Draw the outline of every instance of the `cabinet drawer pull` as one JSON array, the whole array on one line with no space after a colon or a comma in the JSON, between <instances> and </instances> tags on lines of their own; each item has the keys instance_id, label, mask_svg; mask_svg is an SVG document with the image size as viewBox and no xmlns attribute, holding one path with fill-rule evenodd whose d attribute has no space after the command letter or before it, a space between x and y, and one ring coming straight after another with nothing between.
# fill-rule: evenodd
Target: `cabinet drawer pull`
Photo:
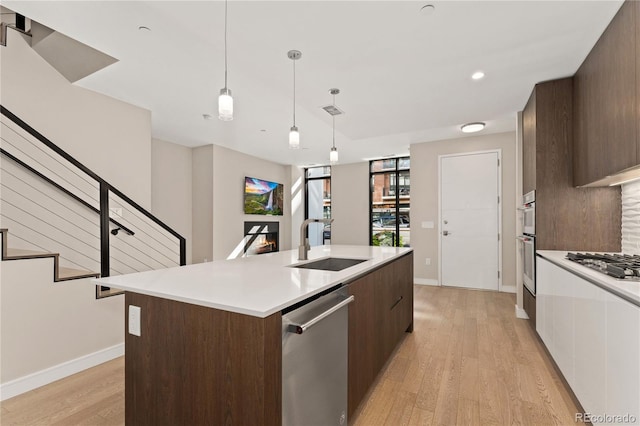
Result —
<instances>
[{"instance_id":1,"label":"cabinet drawer pull","mask_svg":"<svg viewBox=\"0 0 640 426\"><path fill-rule=\"evenodd\" d=\"M394 303L391 307L390 310L393 310L395 307L396 306L400 303L403 298L403 296L400 296Z\"/></svg>"}]
</instances>

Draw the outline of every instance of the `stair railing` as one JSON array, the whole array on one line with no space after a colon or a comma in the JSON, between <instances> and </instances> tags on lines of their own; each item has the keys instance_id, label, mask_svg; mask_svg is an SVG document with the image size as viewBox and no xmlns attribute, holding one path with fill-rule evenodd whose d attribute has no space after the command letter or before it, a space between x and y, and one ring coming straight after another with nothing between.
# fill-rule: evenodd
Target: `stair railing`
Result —
<instances>
[{"instance_id":1,"label":"stair railing","mask_svg":"<svg viewBox=\"0 0 640 426\"><path fill-rule=\"evenodd\" d=\"M99 215L100 274L104 277L109 276L114 272L118 274L182 265L186 264L186 239L155 216L34 129L6 108L0 105L0 113L41 144L48 150L46 156L54 155L56 162L67 164L70 169L74 167L95 182L86 189L78 188L34 159L35 165L26 164L33 159L22 148L13 146L21 142L21 138L15 138L19 142L6 143L7 147L11 146L14 153L0 146L0 151L2 155L50 186L60 191L87 209ZM97 286L96 291L97 298L120 294L118 290ZM111 239L121 231L126 235L135 238L127 241L118 238Z\"/></svg>"}]
</instances>

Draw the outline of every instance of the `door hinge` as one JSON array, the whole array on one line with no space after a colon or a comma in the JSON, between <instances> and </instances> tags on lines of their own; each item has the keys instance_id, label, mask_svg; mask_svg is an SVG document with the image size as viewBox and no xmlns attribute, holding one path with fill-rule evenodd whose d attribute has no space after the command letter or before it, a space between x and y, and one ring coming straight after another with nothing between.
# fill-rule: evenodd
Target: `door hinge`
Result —
<instances>
[{"instance_id":1,"label":"door hinge","mask_svg":"<svg viewBox=\"0 0 640 426\"><path fill-rule=\"evenodd\" d=\"M498 241L500 241L500 235L498 232Z\"/></svg>"},{"instance_id":2,"label":"door hinge","mask_svg":"<svg viewBox=\"0 0 640 426\"><path fill-rule=\"evenodd\" d=\"M498 278L500 278L500 271L498 271L497 274L498 274Z\"/></svg>"},{"instance_id":3,"label":"door hinge","mask_svg":"<svg viewBox=\"0 0 640 426\"><path fill-rule=\"evenodd\" d=\"M498 203L499 205L500 203L500 196L497 197Z\"/></svg>"},{"instance_id":4,"label":"door hinge","mask_svg":"<svg viewBox=\"0 0 640 426\"><path fill-rule=\"evenodd\" d=\"M500 159L497 159L497 164L499 168L500 165Z\"/></svg>"}]
</instances>

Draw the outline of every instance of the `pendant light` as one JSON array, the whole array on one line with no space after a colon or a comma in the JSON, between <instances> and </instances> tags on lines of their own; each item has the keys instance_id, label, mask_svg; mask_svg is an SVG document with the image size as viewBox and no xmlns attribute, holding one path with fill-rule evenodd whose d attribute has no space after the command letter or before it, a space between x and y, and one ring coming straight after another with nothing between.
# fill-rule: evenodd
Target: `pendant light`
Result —
<instances>
[{"instance_id":1,"label":"pendant light","mask_svg":"<svg viewBox=\"0 0 640 426\"><path fill-rule=\"evenodd\" d=\"M225 83L224 88L220 90L218 102L219 119L223 121L229 121L233 120L233 100L231 90L227 86L227 0L225 0L225 22L224 45L224 55L225 69L224 73L225 77Z\"/></svg>"},{"instance_id":2,"label":"pendant light","mask_svg":"<svg viewBox=\"0 0 640 426\"><path fill-rule=\"evenodd\" d=\"M335 145L335 114L332 114L333 134L333 138L332 147L330 151L329 159L332 166L338 163L339 156L338 155L338 151ZM329 90L333 97L333 107L337 110L335 106L335 95L340 93L339 89L334 88Z\"/></svg>"},{"instance_id":3,"label":"pendant light","mask_svg":"<svg viewBox=\"0 0 640 426\"><path fill-rule=\"evenodd\" d=\"M290 129L289 136L289 148L294 149L298 149L300 146L300 136L298 128L296 126L295 117L295 96L296 92L295 75L295 63L301 56L301 52L296 50L290 50L287 55L289 59L291 59L293 63L293 125Z\"/></svg>"}]
</instances>

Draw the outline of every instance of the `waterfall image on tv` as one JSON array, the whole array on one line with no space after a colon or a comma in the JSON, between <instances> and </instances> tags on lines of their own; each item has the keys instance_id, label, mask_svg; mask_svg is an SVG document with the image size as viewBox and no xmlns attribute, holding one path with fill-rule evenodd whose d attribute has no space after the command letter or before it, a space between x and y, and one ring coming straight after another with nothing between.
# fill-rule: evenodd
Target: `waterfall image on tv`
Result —
<instances>
[{"instance_id":1,"label":"waterfall image on tv","mask_svg":"<svg viewBox=\"0 0 640 426\"><path fill-rule=\"evenodd\" d=\"M244 206L244 214L271 215L283 215L283 185L278 183L263 180L249 177L245 177Z\"/></svg>"}]
</instances>

